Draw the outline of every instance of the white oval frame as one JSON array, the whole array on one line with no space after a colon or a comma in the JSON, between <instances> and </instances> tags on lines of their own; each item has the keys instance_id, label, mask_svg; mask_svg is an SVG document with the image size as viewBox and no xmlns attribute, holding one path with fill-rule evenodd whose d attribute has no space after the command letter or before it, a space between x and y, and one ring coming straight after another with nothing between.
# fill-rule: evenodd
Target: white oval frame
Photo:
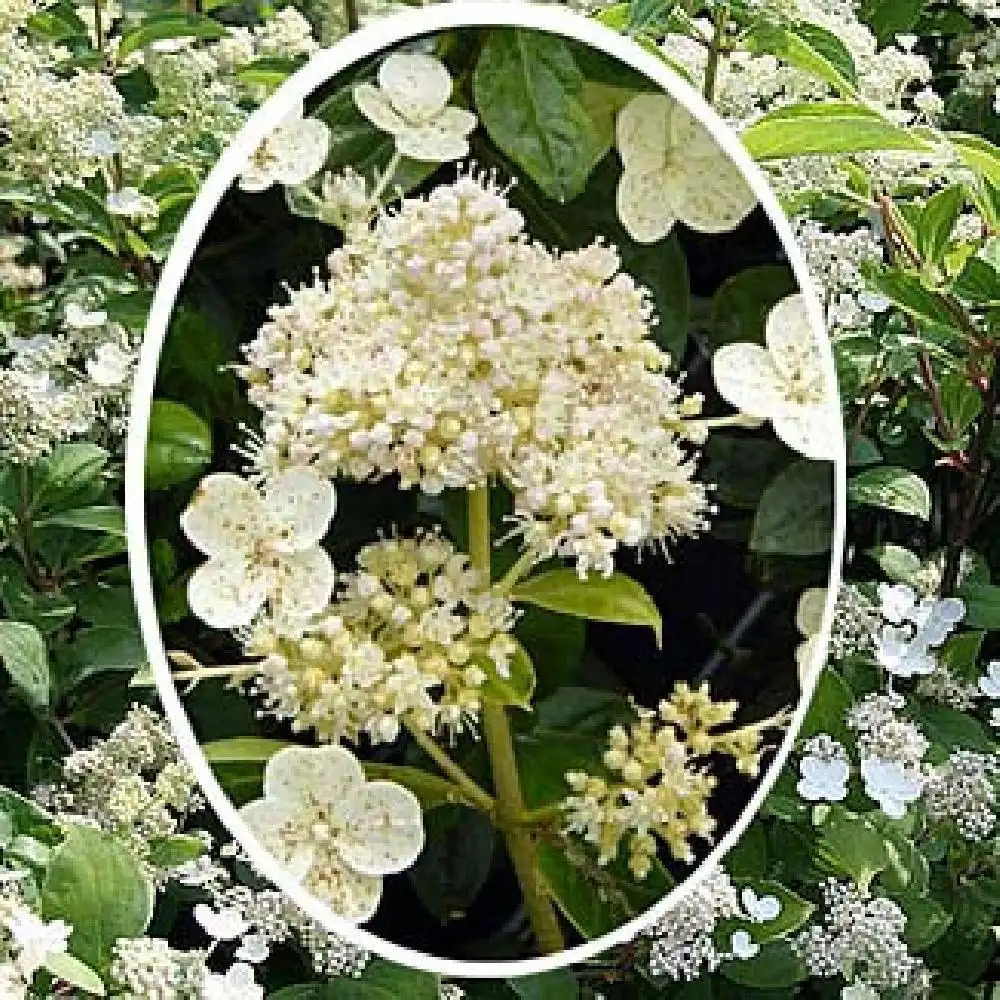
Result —
<instances>
[{"instance_id":1,"label":"white oval frame","mask_svg":"<svg viewBox=\"0 0 1000 1000\"><path fill-rule=\"evenodd\" d=\"M451 978L508 978L540 973L585 960L632 939L686 895L737 842L756 815L793 748L825 658L840 575L846 527L846 453L842 424L840 450L834 465L835 508L828 591L817 648L788 729L773 762L735 824L691 875L648 911L606 935L550 956L509 961L461 961L441 958L394 944L344 920L292 879L252 835L207 762L172 679L156 610L146 542L144 465L150 413L159 360L176 299L204 231L218 205L263 138L294 106L351 65L398 43L438 31L479 26L519 27L557 34L598 49L648 77L699 119L721 148L741 170L777 232L801 291L805 294L812 330L821 344L827 383L836 387L836 375L821 308L802 253L775 195L736 135L696 91L659 60L630 39L567 9L506 0L454 0L384 18L322 51L287 81L254 113L209 174L179 230L156 291L148 319L134 383L126 457L125 498L130 568L143 639L164 708L183 754L192 767L208 801L229 833L242 845L255 868L330 932L387 960Z\"/></svg>"}]
</instances>

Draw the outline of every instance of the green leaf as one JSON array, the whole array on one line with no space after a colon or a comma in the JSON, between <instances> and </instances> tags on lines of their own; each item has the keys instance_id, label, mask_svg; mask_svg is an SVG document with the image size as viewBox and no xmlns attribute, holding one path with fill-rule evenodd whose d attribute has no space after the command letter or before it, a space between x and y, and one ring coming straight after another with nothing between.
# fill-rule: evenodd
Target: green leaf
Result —
<instances>
[{"instance_id":1,"label":"green leaf","mask_svg":"<svg viewBox=\"0 0 1000 1000\"><path fill-rule=\"evenodd\" d=\"M942 759L956 749L974 750L984 752L995 752L995 746L988 732L973 716L955 709L947 705L930 703L924 706L920 714L920 727L924 735L938 751L937 758Z\"/></svg>"},{"instance_id":2,"label":"green leaf","mask_svg":"<svg viewBox=\"0 0 1000 1000\"><path fill-rule=\"evenodd\" d=\"M843 97L854 97L856 93L856 72L850 52L836 36L817 25L801 24L791 28L761 22L752 29L748 37L748 48L755 54L769 54L829 84Z\"/></svg>"},{"instance_id":3,"label":"green leaf","mask_svg":"<svg viewBox=\"0 0 1000 1000\"><path fill-rule=\"evenodd\" d=\"M926 151L932 147L913 131L902 128L868 107L854 103L830 101L795 104L770 112L742 133L741 137L750 154L759 160L809 155L838 154L890 149Z\"/></svg>"},{"instance_id":4,"label":"green leaf","mask_svg":"<svg viewBox=\"0 0 1000 1000\"><path fill-rule=\"evenodd\" d=\"M34 626L23 622L0 621L0 658L15 687L35 709L45 708L49 702L50 676L48 657L43 637Z\"/></svg>"},{"instance_id":5,"label":"green leaf","mask_svg":"<svg viewBox=\"0 0 1000 1000\"><path fill-rule=\"evenodd\" d=\"M966 607L964 623L967 627L991 630L1000 629L1000 586L985 584L966 584L960 588L957 595L964 600Z\"/></svg>"},{"instance_id":6,"label":"green leaf","mask_svg":"<svg viewBox=\"0 0 1000 1000\"><path fill-rule=\"evenodd\" d=\"M468 908L478 896L490 872L496 834L491 820L481 813L461 806L445 805L424 816L425 845L417 861L407 874L415 892L426 909L443 924L463 918Z\"/></svg>"},{"instance_id":7,"label":"green leaf","mask_svg":"<svg viewBox=\"0 0 1000 1000\"><path fill-rule=\"evenodd\" d=\"M868 554L873 558L887 577L894 582L909 583L921 568L922 564L918 556L907 548L891 543L887 543L868 549Z\"/></svg>"},{"instance_id":8,"label":"green leaf","mask_svg":"<svg viewBox=\"0 0 1000 1000\"><path fill-rule=\"evenodd\" d=\"M570 968L561 968L538 974L507 980L508 986L520 1000L576 1000L580 995L580 986Z\"/></svg>"},{"instance_id":9,"label":"green leaf","mask_svg":"<svg viewBox=\"0 0 1000 1000\"><path fill-rule=\"evenodd\" d=\"M146 486L150 489L159 489L191 480L207 467L212 458L212 436L209 426L187 406L171 400L154 400L151 409L145 461Z\"/></svg>"},{"instance_id":10,"label":"green leaf","mask_svg":"<svg viewBox=\"0 0 1000 1000\"><path fill-rule=\"evenodd\" d=\"M237 69L235 74L242 84L256 88L261 88L265 93L269 94L278 88L298 67L298 61L279 58L261 58Z\"/></svg>"},{"instance_id":11,"label":"green leaf","mask_svg":"<svg viewBox=\"0 0 1000 1000\"><path fill-rule=\"evenodd\" d=\"M858 883L868 884L872 878L887 867L890 862L886 839L866 818L848 811L841 806L834 804L821 828L816 853L818 859L824 862L837 872L849 875Z\"/></svg>"},{"instance_id":12,"label":"green leaf","mask_svg":"<svg viewBox=\"0 0 1000 1000\"><path fill-rule=\"evenodd\" d=\"M942 296L924 287L918 276L898 269L892 269L872 261L864 261L861 270L868 284L875 290L889 299L904 311L921 321L941 326L952 327L955 321Z\"/></svg>"},{"instance_id":13,"label":"green leaf","mask_svg":"<svg viewBox=\"0 0 1000 1000\"><path fill-rule=\"evenodd\" d=\"M877 37L880 48L893 39L896 35L908 32L916 26L927 4L927 0L862 0L860 9L861 19L872 28Z\"/></svg>"},{"instance_id":14,"label":"green leaf","mask_svg":"<svg viewBox=\"0 0 1000 1000\"><path fill-rule=\"evenodd\" d=\"M745 960L734 960L725 962L721 967L721 973L727 979L740 985L764 989L778 989L790 987L808 978L808 971L803 960L793 952L790 945L783 941L775 941L762 946L760 952L752 958Z\"/></svg>"},{"instance_id":15,"label":"green leaf","mask_svg":"<svg viewBox=\"0 0 1000 1000\"><path fill-rule=\"evenodd\" d=\"M953 921L953 916L941 903L927 896L910 895L897 898L906 916L906 923L903 938L912 951L919 952L929 947L944 934Z\"/></svg>"},{"instance_id":16,"label":"green leaf","mask_svg":"<svg viewBox=\"0 0 1000 1000\"><path fill-rule=\"evenodd\" d=\"M846 743L852 739L846 724L845 715L854 702L854 694L847 683L835 669L828 667L820 673L813 696L798 738L804 740L821 733L827 733L839 742Z\"/></svg>"},{"instance_id":17,"label":"green leaf","mask_svg":"<svg viewBox=\"0 0 1000 1000\"><path fill-rule=\"evenodd\" d=\"M462 805L472 807L476 805L462 791L459 787L445 778L417 767L370 762L362 762L368 780L388 780L404 786L416 796L425 813L443 806Z\"/></svg>"},{"instance_id":18,"label":"green leaf","mask_svg":"<svg viewBox=\"0 0 1000 1000\"><path fill-rule=\"evenodd\" d=\"M941 376L939 384L942 408L956 437L960 437L980 415L983 403L981 394L974 386L970 385L966 376L956 372L948 372Z\"/></svg>"},{"instance_id":19,"label":"green leaf","mask_svg":"<svg viewBox=\"0 0 1000 1000\"><path fill-rule=\"evenodd\" d=\"M767 315L777 302L796 291L797 284L790 268L783 264L768 264L743 269L723 282L712 297L709 328L709 335L714 346L737 342L764 343L764 332Z\"/></svg>"},{"instance_id":20,"label":"green leaf","mask_svg":"<svg viewBox=\"0 0 1000 1000\"><path fill-rule=\"evenodd\" d=\"M1000 148L982 136L959 133L948 133L948 138L959 157L969 169L996 186L1000 186Z\"/></svg>"},{"instance_id":21,"label":"green leaf","mask_svg":"<svg viewBox=\"0 0 1000 1000\"><path fill-rule=\"evenodd\" d=\"M789 450L774 438L762 438L717 432L711 434L703 449L705 481L715 484L714 497L720 502L743 509L754 510L758 506L763 492L769 482L788 464Z\"/></svg>"},{"instance_id":22,"label":"green leaf","mask_svg":"<svg viewBox=\"0 0 1000 1000\"><path fill-rule=\"evenodd\" d=\"M294 744L281 740L250 737L238 737L217 740L204 744L201 749L206 761L213 765L218 764L252 762L264 763L278 751Z\"/></svg>"},{"instance_id":23,"label":"green leaf","mask_svg":"<svg viewBox=\"0 0 1000 1000\"><path fill-rule=\"evenodd\" d=\"M137 627L134 623L126 627L96 626L80 630L68 648L75 666L72 676L74 684L100 673L115 671L135 671L147 664L147 654Z\"/></svg>"},{"instance_id":24,"label":"green leaf","mask_svg":"<svg viewBox=\"0 0 1000 1000\"><path fill-rule=\"evenodd\" d=\"M834 491L832 469L828 463L799 460L789 465L769 483L761 497L752 526L750 546L754 551L767 555L807 556L821 554L830 549L832 539Z\"/></svg>"},{"instance_id":25,"label":"green leaf","mask_svg":"<svg viewBox=\"0 0 1000 1000\"><path fill-rule=\"evenodd\" d=\"M646 879L639 882L629 873L626 860L622 853L606 866L598 866L596 856L590 848L576 841L555 844L546 842L539 843L538 870L549 893L570 922L587 938L592 939L617 929L625 922L643 913L664 896L672 886L672 881L659 862L655 862Z\"/></svg>"},{"instance_id":26,"label":"green leaf","mask_svg":"<svg viewBox=\"0 0 1000 1000\"><path fill-rule=\"evenodd\" d=\"M70 509L80 505L80 499L91 494L108 462L109 453L104 449L87 441L60 445L40 464L35 478L33 499L37 505L43 505L49 509L57 506L61 509Z\"/></svg>"},{"instance_id":27,"label":"green leaf","mask_svg":"<svg viewBox=\"0 0 1000 1000\"><path fill-rule=\"evenodd\" d=\"M878 466L857 474L847 483L847 497L852 504L876 507L919 518L926 521L930 516L931 501L929 487L920 476L903 468L891 466Z\"/></svg>"},{"instance_id":28,"label":"green leaf","mask_svg":"<svg viewBox=\"0 0 1000 1000\"><path fill-rule=\"evenodd\" d=\"M61 512L46 516L34 522L38 527L59 527L98 532L122 538L126 537L124 510L116 505L96 505Z\"/></svg>"},{"instance_id":29,"label":"green leaf","mask_svg":"<svg viewBox=\"0 0 1000 1000\"><path fill-rule=\"evenodd\" d=\"M149 843L149 852L146 859L151 866L162 869L174 868L195 860L205 854L207 849L205 842L201 837L187 834L174 834L152 839Z\"/></svg>"},{"instance_id":30,"label":"green leaf","mask_svg":"<svg viewBox=\"0 0 1000 1000\"><path fill-rule=\"evenodd\" d=\"M6 817L13 836L29 838L49 846L61 843L62 834L53 817L37 805L11 789L0 787L0 816Z\"/></svg>"},{"instance_id":31,"label":"green leaf","mask_svg":"<svg viewBox=\"0 0 1000 1000\"><path fill-rule=\"evenodd\" d=\"M512 601L531 604L549 610L587 619L648 627L653 630L658 647L662 644L662 623L659 610L650 596L640 584L623 574L615 573L607 578L592 574L582 581L574 569L561 568L536 575L520 583L510 594Z\"/></svg>"},{"instance_id":32,"label":"green leaf","mask_svg":"<svg viewBox=\"0 0 1000 1000\"><path fill-rule=\"evenodd\" d=\"M508 676L501 676L494 663L486 655L472 658L486 674L486 679L481 688L484 701L502 705L515 706L530 710L532 697L536 684L536 673L531 658L519 642L508 666Z\"/></svg>"},{"instance_id":33,"label":"green leaf","mask_svg":"<svg viewBox=\"0 0 1000 1000\"><path fill-rule=\"evenodd\" d=\"M228 32L224 26L211 18L195 14L166 13L145 18L139 25L123 34L116 50L116 59L119 64L130 54L146 47L157 41L172 39L193 38L207 40L223 38Z\"/></svg>"},{"instance_id":34,"label":"green leaf","mask_svg":"<svg viewBox=\"0 0 1000 1000\"><path fill-rule=\"evenodd\" d=\"M514 28L497 28L490 32L476 65L473 81L477 109L491 140L535 181L545 194L561 203L582 193L590 172L610 148L589 115L583 97L584 78L568 43L557 35Z\"/></svg>"},{"instance_id":35,"label":"green leaf","mask_svg":"<svg viewBox=\"0 0 1000 1000\"><path fill-rule=\"evenodd\" d=\"M440 990L440 981L437 975L377 960L368 964L359 978L342 977L334 979L319 987L315 1000L404 1000L439 1000Z\"/></svg>"},{"instance_id":36,"label":"green leaf","mask_svg":"<svg viewBox=\"0 0 1000 1000\"><path fill-rule=\"evenodd\" d=\"M45 961L44 968L59 981L63 982L96 996L102 997L106 995L106 990L102 979L92 968L69 953L50 954Z\"/></svg>"},{"instance_id":37,"label":"green leaf","mask_svg":"<svg viewBox=\"0 0 1000 1000\"><path fill-rule=\"evenodd\" d=\"M63 843L54 849L41 889L41 912L45 920L62 919L73 927L69 943L69 952L103 974L109 967L113 945L118 939L139 937L145 932L152 916L154 893L138 862L118 839L90 827L76 826L70 828Z\"/></svg>"},{"instance_id":38,"label":"green leaf","mask_svg":"<svg viewBox=\"0 0 1000 1000\"><path fill-rule=\"evenodd\" d=\"M965 192L963 186L956 184L943 189L932 195L925 203L916 227L918 253L924 261L934 264L939 264L949 244L951 236L965 202Z\"/></svg>"}]
</instances>

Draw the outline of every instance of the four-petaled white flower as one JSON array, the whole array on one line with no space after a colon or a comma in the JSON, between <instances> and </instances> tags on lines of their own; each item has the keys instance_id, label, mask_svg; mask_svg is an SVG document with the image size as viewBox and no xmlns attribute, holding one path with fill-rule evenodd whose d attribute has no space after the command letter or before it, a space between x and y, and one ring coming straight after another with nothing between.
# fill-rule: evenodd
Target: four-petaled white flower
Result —
<instances>
[{"instance_id":1,"label":"four-petaled white flower","mask_svg":"<svg viewBox=\"0 0 1000 1000\"><path fill-rule=\"evenodd\" d=\"M991 699L1000 699L1000 660L993 660L986 665L987 673L979 678L978 687L982 694ZM997 708L992 711L996 712Z\"/></svg>"},{"instance_id":2,"label":"four-petaled white flower","mask_svg":"<svg viewBox=\"0 0 1000 1000\"><path fill-rule=\"evenodd\" d=\"M304 107L299 103L260 144L239 176L239 188L251 194L264 191L276 183L291 187L302 184L321 170L329 152L330 128L320 119L304 117Z\"/></svg>"},{"instance_id":3,"label":"four-petaled white flower","mask_svg":"<svg viewBox=\"0 0 1000 1000\"><path fill-rule=\"evenodd\" d=\"M928 647L913 636L908 628L902 627L886 626L879 637L875 652L876 658L881 666L889 673L900 678L909 678L914 676L931 674L934 670L936 663L934 656L928 651Z\"/></svg>"},{"instance_id":4,"label":"four-petaled white flower","mask_svg":"<svg viewBox=\"0 0 1000 1000\"><path fill-rule=\"evenodd\" d=\"M96 350L94 356L86 361L86 369L89 377L95 384L104 388L110 388L124 383L128 377L132 361L131 355L117 344L111 342L100 345Z\"/></svg>"},{"instance_id":5,"label":"four-petaled white flower","mask_svg":"<svg viewBox=\"0 0 1000 1000\"><path fill-rule=\"evenodd\" d=\"M265 993L264 988L256 983L254 971L251 965L239 962L233 965L224 973L216 973L210 972L206 975L201 987L201 1000L264 1000Z\"/></svg>"},{"instance_id":6,"label":"four-petaled white flower","mask_svg":"<svg viewBox=\"0 0 1000 1000\"><path fill-rule=\"evenodd\" d=\"M373 917L381 897L383 876L401 872L412 865L424 847L424 833L421 810L417 797L400 785L384 780L367 781L360 762L344 747L332 745L315 748L293 746L282 749L269 760L264 773L264 797L242 807L241 814L257 838L307 889L346 919L360 923Z\"/></svg>"},{"instance_id":7,"label":"four-petaled white flower","mask_svg":"<svg viewBox=\"0 0 1000 1000\"><path fill-rule=\"evenodd\" d=\"M919 599L913 588L905 584L889 585L881 582L878 587L881 615L893 625L912 624L921 643L926 646L936 646L942 643L965 614L965 604L960 598L947 598L939 599L927 598Z\"/></svg>"},{"instance_id":8,"label":"four-petaled white flower","mask_svg":"<svg viewBox=\"0 0 1000 1000\"><path fill-rule=\"evenodd\" d=\"M14 962L21 975L30 982L36 971L43 967L51 956L65 952L72 928L62 920L44 921L35 914L26 909L21 908L7 921L7 928L17 952Z\"/></svg>"},{"instance_id":9,"label":"four-petaled white flower","mask_svg":"<svg viewBox=\"0 0 1000 1000\"><path fill-rule=\"evenodd\" d=\"M239 946L233 954L238 961L256 964L266 961L270 953L270 946L266 937L261 934L245 934Z\"/></svg>"},{"instance_id":10,"label":"four-petaled white flower","mask_svg":"<svg viewBox=\"0 0 1000 1000\"><path fill-rule=\"evenodd\" d=\"M885 760L875 757L868 757L861 761L861 774L867 795L878 802L883 812L891 818L900 819L905 815L907 805L919 798L923 788L923 784L918 774L911 768L906 767L898 761Z\"/></svg>"},{"instance_id":11,"label":"four-petaled white flower","mask_svg":"<svg viewBox=\"0 0 1000 1000\"><path fill-rule=\"evenodd\" d=\"M319 611L328 603L334 583L334 569L328 554L319 546L335 510L335 493L332 484L309 468L297 467L280 473L266 485L263 495L250 483L236 475L218 472L203 479L180 521L189 540L210 559L193 573L188 586L189 605L195 614L214 628L234 628L248 624L268 601L280 617L304 617Z\"/></svg>"},{"instance_id":12,"label":"four-petaled white flower","mask_svg":"<svg viewBox=\"0 0 1000 1000\"><path fill-rule=\"evenodd\" d=\"M751 921L755 923L763 923L775 920L781 913L781 904L778 898L770 894L759 896L751 886L745 886L742 891L740 898L745 912Z\"/></svg>"},{"instance_id":13,"label":"four-petaled white flower","mask_svg":"<svg viewBox=\"0 0 1000 1000\"><path fill-rule=\"evenodd\" d=\"M760 945L754 941L750 934L744 930L737 930L731 935L730 950L735 958L741 960L748 960L756 956L760 950Z\"/></svg>"},{"instance_id":14,"label":"four-petaled white flower","mask_svg":"<svg viewBox=\"0 0 1000 1000\"><path fill-rule=\"evenodd\" d=\"M355 103L362 114L381 130L392 135L399 153L414 160L429 162L446 162L463 158L469 154L468 136L477 124L477 117L467 110L449 105L454 83L447 69L440 61L428 55L416 53L395 53L381 64L378 75L379 87L369 83L358 84L353 91Z\"/></svg>"},{"instance_id":15,"label":"four-petaled white flower","mask_svg":"<svg viewBox=\"0 0 1000 1000\"><path fill-rule=\"evenodd\" d=\"M770 421L777 437L790 448L813 460L835 460L842 447L841 418L833 391L826 378L819 344L810 325L805 298L800 292L780 300L771 310L765 324L765 346L743 342L724 345L713 355L713 374L719 394L743 413Z\"/></svg>"},{"instance_id":16,"label":"four-petaled white flower","mask_svg":"<svg viewBox=\"0 0 1000 1000\"><path fill-rule=\"evenodd\" d=\"M834 802L843 800L847 794L847 784L850 774L850 767L848 761L841 757L828 758L810 755L802 758L799 764L801 778L797 782L797 792L804 799L811 801L830 801Z\"/></svg>"},{"instance_id":17,"label":"four-petaled white flower","mask_svg":"<svg viewBox=\"0 0 1000 1000\"><path fill-rule=\"evenodd\" d=\"M197 904L194 909L193 914L196 920L209 937L217 941L230 941L239 938L248 930L249 926L240 910L233 907L224 907L216 910L206 904Z\"/></svg>"},{"instance_id":18,"label":"four-petaled white flower","mask_svg":"<svg viewBox=\"0 0 1000 1000\"><path fill-rule=\"evenodd\" d=\"M616 124L617 144L624 167L617 190L617 212L624 227L638 243L652 243L664 238L678 221L701 233L722 233L736 228L755 207L757 200L737 168L702 125L671 97L659 94L639 94L620 111Z\"/></svg>"},{"instance_id":19,"label":"four-petaled white flower","mask_svg":"<svg viewBox=\"0 0 1000 1000\"><path fill-rule=\"evenodd\" d=\"M158 205L154 199L141 193L136 187L127 186L115 191L109 192L105 200L107 209L111 214L126 217L132 219L155 218L159 212Z\"/></svg>"}]
</instances>

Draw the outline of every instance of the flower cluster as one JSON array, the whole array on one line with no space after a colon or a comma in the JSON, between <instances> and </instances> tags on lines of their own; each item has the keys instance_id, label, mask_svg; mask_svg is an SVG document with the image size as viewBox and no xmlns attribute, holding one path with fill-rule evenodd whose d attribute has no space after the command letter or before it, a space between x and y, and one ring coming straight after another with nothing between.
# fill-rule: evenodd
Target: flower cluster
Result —
<instances>
[{"instance_id":1,"label":"flower cluster","mask_svg":"<svg viewBox=\"0 0 1000 1000\"><path fill-rule=\"evenodd\" d=\"M952 825L964 839L975 842L984 841L997 827L997 784L1000 777L1000 758L996 755L956 749L945 763L935 768L926 782L924 801L927 817L934 822Z\"/></svg>"},{"instance_id":2,"label":"flower cluster","mask_svg":"<svg viewBox=\"0 0 1000 1000\"><path fill-rule=\"evenodd\" d=\"M202 808L203 803L190 767L182 758L169 726L163 719L146 707L137 705L132 708L106 739L98 740L88 749L74 751L63 761L61 777L57 782L35 788L35 800L71 822L90 821L120 838L141 858L148 858L151 842L178 832L190 814Z\"/></svg>"},{"instance_id":3,"label":"flower cluster","mask_svg":"<svg viewBox=\"0 0 1000 1000\"><path fill-rule=\"evenodd\" d=\"M690 863L694 860L693 838L710 839L716 826L707 806L718 780L707 769L707 758L713 754L731 757L742 774L757 775L763 731L780 724L774 719L734 729L722 729L734 720L737 703L712 701L706 685L694 690L681 681L668 699L661 701L656 711L636 707L637 720L628 727L616 726L608 733L608 748L602 759L609 776L597 776L575 771L565 775L572 792L563 802L566 832L580 835L597 848L599 864L608 864L626 841L629 867L638 879L645 878L657 851L657 837L664 842L673 858Z\"/></svg>"},{"instance_id":4,"label":"flower cluster","mask_svg":"<svg viewBox=\"0 0 1000 1000\"><path fill-rule=\"evenodd\" d=\"M852 884L831 879L824 883L822 889L824 913L822 923L812 925L792 940L793 949L803 960L812 976L823 978L840 976L848 983L877 989L909 987L909 996L924 996L929 989L929 977L921 959L910 953L902 937L907 919L898 905L885 897L876 897Z\"/></svg>"},{"instance_id":5,"label":"flower cluster","mask_svg":"<svg viewBox=\"0 0 1000 1000\"><path fill-rule=\"evenodd\" d=\"M928 598L919 599L913 588L903 584L890 585L880 584L878 590L881 614L885 622L880 634L875 654L880 666L888 673L896 677L905 678L933 673L936 664L932 650L940 646L965 614L964 602L956 598L946 598L939 600Z\"/></svg>"},{"instance_id":6,"label":"flower cluster","mask_svg":"<svg viewBox=\"0 0 1000 1000\"><path fill-rule=\"evenodd\" d=\"M697 398L685 398L664 371L670 359L650 340L651 306L648 297L620 267L616 252L599 244L559 255L524 237L522 217L487 177L468 174L421 197L404 199L397 211L380 215L372 230L354 234L328 260L329 277L293 292L289 304L272 307L271 317L246 350L250 400L261 410L264 443L256 459L262 469L312 462L321 474L364 480L396 475L404 488L418 486L427 493L479 486L496 476L514 491L514 518L538 558L557 555L575 559L580 571L610 572L619 545L663 544L704 529L708 510L704 486L695 480L696 456L685 440L699 431L684 420L699 410Z\"/></svg>"},{"instance_id":7,"label":"flower cluster","mask_svg":"<svg viewBox=\"0 0 1000 1000\"><path fill-rule=\"evenodd\" d=\"M491 679L508 678L516 645L510 633L516 616L508 600L484 584L463 554L437 532L423 532L412 538L392 537L364 546L357 555L357 571L341 574L334 602L308 622L299 636L280 636L266 617L258 621L247 635L246 652L263 658L253 665L256 689L270 714L290 720L297 731L313 729L322 740L357 740L363 734L376 743L395 741L404 722L428 733L460 733L478 720L484 687Z\"/></svg>"},{"instance_id":8,"label":"flower cluster","mask_svg":"<svg viewBox=\"0 0 1000 1000\"><path fill-rule=\"evenodd\" d=\"M0 989L5 1000L27 1000L30 987L36 975L54 957L65 953L72 928L61 920L45 921L25 902L14 883L0 884Z\"/></svg>"}]
</instances>

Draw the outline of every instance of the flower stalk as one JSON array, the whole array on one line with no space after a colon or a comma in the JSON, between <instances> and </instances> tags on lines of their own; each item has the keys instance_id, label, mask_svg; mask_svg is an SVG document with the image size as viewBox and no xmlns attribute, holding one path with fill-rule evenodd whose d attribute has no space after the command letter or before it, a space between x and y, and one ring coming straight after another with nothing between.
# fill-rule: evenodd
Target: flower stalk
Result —
<instances>
[{"instance_id":1,"label":"flower stalk","mask_svg":"<svg viewBox=\"0 0 1000 1000\"><path fill-rule=\"evenodd\" d=\"M536 843L533 834L522 825L525 811L512 735L505 707L498 704L485 703L481 721L494 783L497 825L503 834L514 871L521 888L527 913L538 948L543 953L553 953L562 950L564 943L559 921L539 874ZM489 580L491 547L488 486L484 485L468 492L469 555L472 566Z\"/></svg>"}]
</instances>

